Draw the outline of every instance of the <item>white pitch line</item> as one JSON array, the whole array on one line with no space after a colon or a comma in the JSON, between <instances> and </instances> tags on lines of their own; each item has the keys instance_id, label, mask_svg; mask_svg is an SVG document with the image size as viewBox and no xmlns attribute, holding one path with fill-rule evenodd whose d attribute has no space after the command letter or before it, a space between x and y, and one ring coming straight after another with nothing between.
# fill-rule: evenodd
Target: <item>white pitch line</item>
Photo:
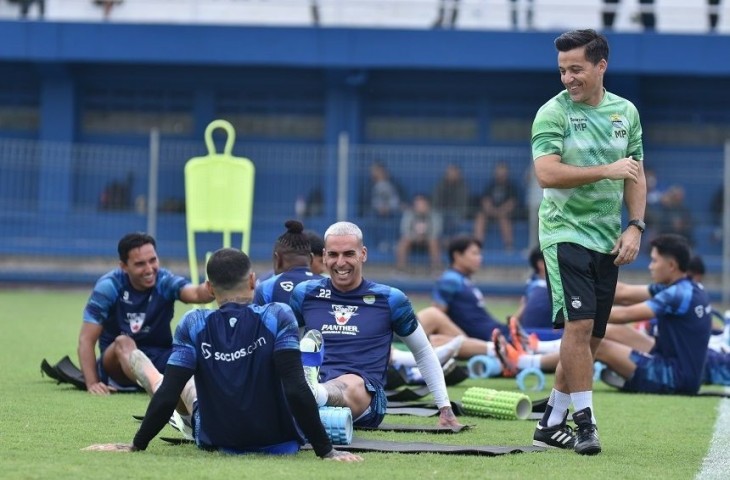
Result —
<instances>
[{"instance_id":1,"label":"white pitch line","mask_svg":"<svg viewBox=\"0 0 730 480\"><path fill-rule=\"evenodd\" d=\"M696 478L698 480L707 480L720 479L724 480L728 478L730 469L730 399L721 399L718 405L718 417L715 425L715 429L708 454L703 460L702 467Z\"/></svg>"}]
</instances>

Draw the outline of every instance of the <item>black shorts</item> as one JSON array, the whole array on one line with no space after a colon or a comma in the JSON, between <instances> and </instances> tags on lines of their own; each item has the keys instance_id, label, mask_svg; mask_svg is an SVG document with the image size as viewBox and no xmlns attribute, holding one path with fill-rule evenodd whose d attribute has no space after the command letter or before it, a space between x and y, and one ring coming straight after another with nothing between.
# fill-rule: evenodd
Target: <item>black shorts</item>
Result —
<instances>
[{"instance_id":1,"label":"black shorts","mask_svg":"<svg viewBox=\"0 0 730 480\"><path fill-rule=\"evenodd\" d=\"M618 268L614 263L616 256L597 252L573 243L558 243L547 248L543 251L545 263L548 289L552 307L552 320L554 328L563 328L566 321L593 319L594 323L592 336L603 339L613 303L618 275Z\"/></svg>"}]
</instances>

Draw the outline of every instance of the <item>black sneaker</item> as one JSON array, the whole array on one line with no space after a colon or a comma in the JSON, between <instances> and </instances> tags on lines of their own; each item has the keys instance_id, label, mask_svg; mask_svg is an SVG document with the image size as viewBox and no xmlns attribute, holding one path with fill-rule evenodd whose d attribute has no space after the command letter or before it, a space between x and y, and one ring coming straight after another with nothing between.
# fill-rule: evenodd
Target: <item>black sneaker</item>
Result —
<instances>
[{"instance_id":1,"label":"black sneaker","mask_svg":"<svg viewBox=\"0 0 730 480\"><path fill-rule=\"evenodd\" d=\"M574 449L576 453L584 455L594 455L601 452L601 448L596 425L592 423L592 415L590 407L587 407L574 413L572 417L576 425L576 435Z\"/></svg>"},{"instance_id":2,"label":"black sneaker","mask_svg":"<svg viewBox=\"0 0 730 480\"><path fill-rule=\"evenodd\" d=\"M572 427L568 426L565 420L560 424L550 427L545 427L538 423L533 436L533 445L541 447L551 448L570 449L574 448L575 440Z\"/></svg>"}]
</instances>

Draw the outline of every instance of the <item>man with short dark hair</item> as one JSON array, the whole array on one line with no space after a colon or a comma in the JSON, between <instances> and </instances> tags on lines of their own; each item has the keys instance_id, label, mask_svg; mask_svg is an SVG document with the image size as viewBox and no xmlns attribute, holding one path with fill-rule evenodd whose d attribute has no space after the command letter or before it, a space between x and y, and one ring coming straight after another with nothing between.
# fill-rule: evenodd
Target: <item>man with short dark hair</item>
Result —
<instances>
[{"instance_id":1,"label":"man with short dark hair","mask_svg":"<svg viewBox=\"0 0 730 480\"><path fill-rule=\"evenodd\" d=\"M103 275L96 283L83 313L83 322L78 341L78 356L88 393L102 395L121 389L138 389L129 364L129 356L133 350L140 349L148 356L160 371L164 371L172 346L171 322L174 314L174 303L178 300L187 303L205 304L214 300L203 285L193 286L189 280L160 267L154 238L144 233L129 233L118 242L119 267ZM95 349L98 341L100 356L96 360Z\"/></svg>"},{"instance_id":2,"label":"man with short dark hair","mask_svg":"<svg viewBox=\"0 0 730 480\"><path fill-rule=\"evenodd\" d=\"M551 297L553 326L564 329L555 381L544 416L537 425L534 440L558 448L573 448L577 453L591 455L601 452L593 406L592 385L594 357L603 337L613 301L619 266L633 262L638 254L643 231L646 200L646 182L643 169L642 129L637 109L631 102L604 89L604 76L608 66L609 47L606 38L593 30L575 30L564 33L555 39L559 73L565 89L538 109L532 128L532 153L537 181L544 190L539 212L539 238L545 261L548 285ZM575 409L573 419L577 425L575 438L566 427L567 412L571 402ZM626 205L630 220L622 232L622 199ZM569 441L552 441L559 437Z\"/></svg>"}]
</instances>

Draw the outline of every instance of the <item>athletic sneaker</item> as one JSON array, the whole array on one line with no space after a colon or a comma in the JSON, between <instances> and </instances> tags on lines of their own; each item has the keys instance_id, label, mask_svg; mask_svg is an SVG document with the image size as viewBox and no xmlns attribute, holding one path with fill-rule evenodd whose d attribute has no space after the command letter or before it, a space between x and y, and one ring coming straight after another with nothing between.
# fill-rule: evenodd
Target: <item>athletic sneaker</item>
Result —
<instances>
[{"instance_id":1,"label":"athletic sneaker","mask_svg":"<svg viewBox=\"0 0 730 480\"><path fill-rule=\"evenodd\" d=\"M567 411L566 417L561 424L556 425L552 427L545 427L538 423L533 436L533 445L536 446L549 448L570 449L574 448L575 438L572 427L567 424Z\"/></svg>"},{"instance_id":2,"label":"athletic sneaker","mask_svg":"<svg viewBox=\"0 0 730 480\"><path fill-rule=\"evenodd\" d=\"M536 353L539 340L538 336L534 333L528 334L524 329L516 317L513 316L508 319L508 325L512 344L520 353L529 353L533 354Z\"/></svg>"},{"instance_id":3,"label":"athletic sneaker","mask_svg":"<svg viewBox=\"0 0 730 480\"><path fill-rule=\"evenodd\" d=\"M592 413L590 407L587 407L574 413L572 417L576 425L576 436L574 448L575 452L584 455L594 455L601 452L601 448L596 425L592 423Z\"/></svg>"},{"instance_id":4,"label":"athletic sneaker","mask_svg":"<svg viewBox=\"0 0 730 480\"><path fill-rule=\"evenodd\" d=\"M520 355L513 346L509 344L498 328L495 328L492 333L492 340L494 344L495 354L501 363L502 365L502 377L514 377L518 374L517 362Z\"/></svg>"},{"instance_id":5,"label":"athletic sneaker","mask_svg":"<svg viewBox=\"0 0 730 480\"><path fill-rule=\"evenodd\" d=\"M616 388L621 389L625 386L626 380L620 375L614 371L607 367L602 369L600 373L600 379L605 383Z\"/></svg>"},{"instance_id":6,"label":"athletic sneaker","mask_svg":"<svg viewBox=\"0 0 730 480\"><path fill-rule=\"evenodd\" d=\"M194 440L194 436L193 431L191 417L190 415L182 415L175 410L170 418L168 423L177 430L182 433L183 437L188 440Z\"/></svg>"},{"instance_id":7,"label":"athletic sneaker","mask_svg":"<svg viewBox=\"0 0 730 480\"><path fill-rule=\"evenodd\" d=\"M320 352L323 341L322 334L317 330L313 329L307 331L300 342L300 351L305 352ZM304 366L304 374L307 382L316 399L319 390L315 387L319 384L319 366Z\"/></svg>"}]
</instances>

